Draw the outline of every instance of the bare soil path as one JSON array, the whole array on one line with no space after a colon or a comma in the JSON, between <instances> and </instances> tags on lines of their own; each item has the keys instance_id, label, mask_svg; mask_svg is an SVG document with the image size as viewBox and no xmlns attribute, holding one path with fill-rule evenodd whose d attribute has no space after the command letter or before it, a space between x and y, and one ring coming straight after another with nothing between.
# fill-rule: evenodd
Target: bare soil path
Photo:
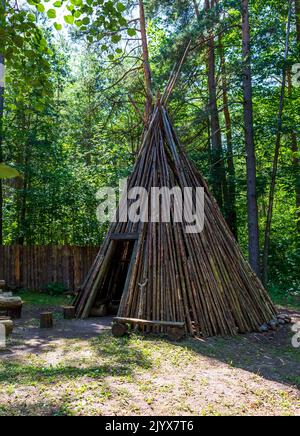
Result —
<instances>
[{"instance_id":1,"label":"bare soil path","mask_svg":"<svg viewBox=\"0 0 300 436\"><path fill-rule=\"evenodd\" d=\"M280 331L264 335L258 334L240 336L233 338L213 338L206 340L187 339L174 344L165 338L133 336L120 339L113 338L110 333L111 318L68 321L63 320L60 311L51 307L26 306L22 320L18 321L8 351L0 353L0 415L203 415L300 415L300 349L292 346L291 339L294 334L289 326L283 327ZM55 313L55 327L51 330L39 330L39 312L52 309ZM289 311L295 322L300 321L300 313Z\"/></svg>"}]
</instances>

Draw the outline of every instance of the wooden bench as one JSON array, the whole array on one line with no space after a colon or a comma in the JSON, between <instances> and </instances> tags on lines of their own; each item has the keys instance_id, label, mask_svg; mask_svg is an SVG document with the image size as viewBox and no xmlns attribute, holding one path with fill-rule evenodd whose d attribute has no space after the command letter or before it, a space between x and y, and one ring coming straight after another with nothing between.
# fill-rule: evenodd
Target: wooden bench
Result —
<instances>
[{"instance_id":1,"label":"wooden bench","mask_svg":"<svg viewBox=\"0 0 300 436\"><path fill-rule=\"evenodd\" d=\"M8 294L2 293L4 294L0 294L0 312L13 319L17 319L21 318L23 303L22 299L18 297L12 297Z\"/></svg>"},{"instance_id":2,"label":"wooden bench","mask_svg":"<svg viewBox=\"0 0 300 436\"><path fill-rule=\"evenodd\" d=\"M173 340L178 340L182 339L185 335L185 322L175 322L148 320L129 318L119 317L115 317L113 320L112 332L115 337L121 337L127 334L129 330L128 325L134 326L138 325L139 326L166 327L168 336Z\"/></svg>"}]
</instances>

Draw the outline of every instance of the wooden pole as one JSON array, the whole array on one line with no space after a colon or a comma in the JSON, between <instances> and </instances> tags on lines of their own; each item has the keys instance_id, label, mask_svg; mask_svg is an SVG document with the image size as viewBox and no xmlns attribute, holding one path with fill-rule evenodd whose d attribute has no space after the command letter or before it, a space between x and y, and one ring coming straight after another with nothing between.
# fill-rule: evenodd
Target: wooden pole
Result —
<instances>
[{"instance_id":1,"label":"wooden pole","mask_svg":"<svg viewBox=\"0 0 300 436\"><path fill-rule=\"evenodd\" d=\"M145 121L148 126L150 120L150 116L152 111L152 103L153 99L152 90L152 77L149 58L149 53L147 35L147 29L144 4L143 0L139 0L140 16L141 36L142 42L143 62L145 82L146 97L145 110Z\"/></svg>"}]
</instances>

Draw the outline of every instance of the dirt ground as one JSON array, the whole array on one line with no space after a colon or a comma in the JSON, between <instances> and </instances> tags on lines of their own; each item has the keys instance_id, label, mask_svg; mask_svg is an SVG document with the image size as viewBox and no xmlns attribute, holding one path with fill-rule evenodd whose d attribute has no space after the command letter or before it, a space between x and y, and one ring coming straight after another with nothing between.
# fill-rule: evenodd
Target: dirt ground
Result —
<instances>
[{"instance_id":1,"label":"dirt ground","mask_svg":"<svg viewBox=\"0 0 300 436\"><path fill-rule=\"evenodd\" d=\"M233 338L189 339L176 343L160 337L144 337L134 334L127 338L117 339L112 337L110 331L111 318L68 321L63 320L60 311L51 307L26 306L22 320L16 322L14 333L6 351L0 353L0 416L11 415L172 415L300 415L300 349L293 348L291 326L284 326L280 331L272 333L244 335ZM39 330L39 313L49 309L55 311L55 327L50 330ZM294 322L300 321L300 313L290 312Z\"/></svg>"}]
</instances>

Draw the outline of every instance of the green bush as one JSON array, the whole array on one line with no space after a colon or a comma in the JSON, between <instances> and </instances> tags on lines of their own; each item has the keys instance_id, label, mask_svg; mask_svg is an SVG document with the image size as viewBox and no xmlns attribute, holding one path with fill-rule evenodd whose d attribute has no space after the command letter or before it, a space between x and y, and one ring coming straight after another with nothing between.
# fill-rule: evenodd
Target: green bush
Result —
<instances>
[{"instance_id":1,"label":"green bush","mask_svg":"<svg viewBox=\"0 0 300 436\"><path fill-rule=\"evenodd\" d=\"M65 285L61 283L52 283L48 284L45 290L45 293L51 296L59 296L64 294L67 290Z\"/></svg>"}]
</instances>

